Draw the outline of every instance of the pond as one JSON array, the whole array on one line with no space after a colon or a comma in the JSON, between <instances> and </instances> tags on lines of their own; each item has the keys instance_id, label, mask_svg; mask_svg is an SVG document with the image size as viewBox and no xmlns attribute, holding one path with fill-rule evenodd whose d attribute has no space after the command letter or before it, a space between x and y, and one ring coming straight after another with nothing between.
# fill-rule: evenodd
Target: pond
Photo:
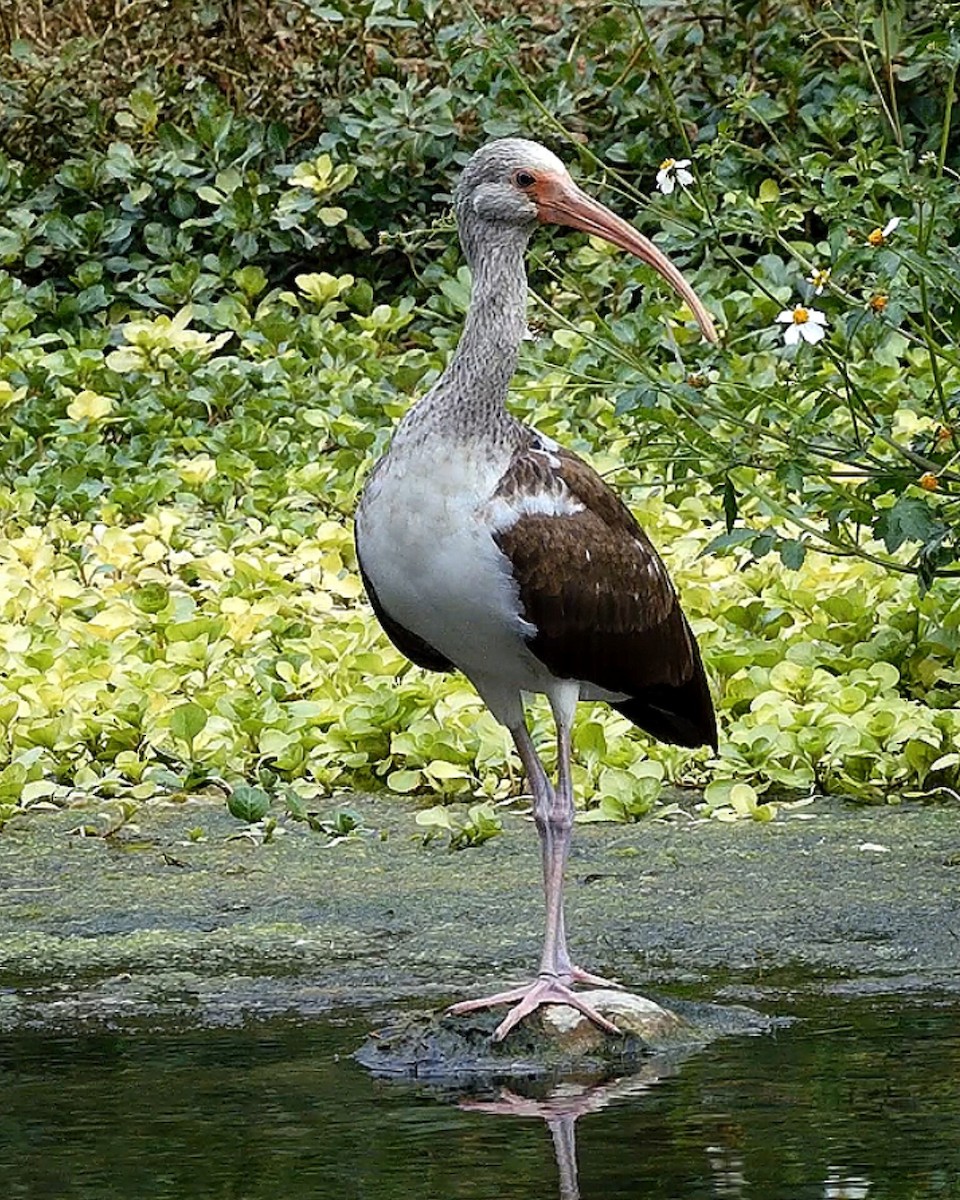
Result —
<instances>
[{"instance_id":1,"label":"pond","mask_svg":"<svg viewBox=\"0 0 960 1200\"><path fill-rule=\"evenodd\" d=\"M748 1197L752 1200L912 1200L916 1197L960 1198L960 1006L956 998L823 1000L795 1010L796 1021L772 1034L723 1039L680 1062L652 1063L635 1078L449 1090L373 1078L350 1058L369 1028L371 1016L357 1012L345 1020L251 1025L234 1029L65 1036L24 1032L0 1037L0 1191L7 1197L210 1198L330 1197L339 1200L499 1200Z\"/></svg>"}]
</instances>

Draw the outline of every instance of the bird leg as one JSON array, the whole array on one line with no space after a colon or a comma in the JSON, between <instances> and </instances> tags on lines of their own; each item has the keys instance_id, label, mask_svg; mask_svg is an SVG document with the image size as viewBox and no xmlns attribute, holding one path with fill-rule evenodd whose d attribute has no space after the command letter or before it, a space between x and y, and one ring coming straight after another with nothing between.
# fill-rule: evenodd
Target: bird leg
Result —
<instances>
[{"instance_id":1,"label":"bird leg","mask_svg":"<svg viewBox=\"0 0 960 1200\"><path fill-rule=\"evenodd\" d=\"M531 784L534 796L534 819L540 839L546 910L546 927L539 972L540 977L560 977L570 974L572 967L566 945L563 906L563 881L572 836L573 808L569 772L569 736L565 740L558 728L558 776L556 789L552 788L541 767L540 788Z\"/></svg>"},{"instance_id":2,"label":"bird leg","mask_svg":"<svg viewBox=\"0 0 960 1200\"><path fill-rule=\"evenodd\" d=\"M571 735L569 723L557 716L557 745L558 775L556 792L553 796L553 806L559 805L561 820L566 822L565 844L562 849L562 859L558 873L556 864L548 855L548 846L556 853L549 835L545 837L539 826L543 858L543 871L548 913L547 937L549 937L550 879L559 874L556 886L559 910L554 953L555 973L560 977L576 983L594 987L623 990L619 983L583 970L572 963L567 948L562 897L563 878L571 844L574 808L571 762ZM543 769L531 743L530 750L543 776ZM544 774L544 782L549 793L550 786ZM542 961L540 974L544 974L544 965ZM544 955L548 949L545 940Z\"/></svg>"},{"instance_id":3,"label":"bird leg","mask_svg":"<svg viewBox=\"0 0 960 1200\"><path fill-rule=\"evenodd\" d=\"M567 951L563 911L563 877L571 843L574 810L570 769L570 723L558 718L558 777L556 790L549 782L524 723L511 730L533 795L535 823L540 837L546 907L546 927L538 977L532 983L482 998L455 1003L448 1011L455 1015L506 1003L514 1005L492 1035L495 1041L501 1041L520 1020L544 1004L563 1004L574 1007L607 1032L619 1034L620 1030L572 990L573 983L588 983L597 986L618 986L573 966Z\"/></svg>"}]
</instances>

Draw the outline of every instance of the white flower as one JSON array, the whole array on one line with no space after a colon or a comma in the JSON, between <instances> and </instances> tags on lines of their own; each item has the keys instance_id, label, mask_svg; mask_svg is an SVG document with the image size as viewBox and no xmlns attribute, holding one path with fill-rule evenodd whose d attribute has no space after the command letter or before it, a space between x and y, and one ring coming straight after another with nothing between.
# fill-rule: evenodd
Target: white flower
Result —
<instances>
[{"instance_id":1,"label":"white flower","mask_svg":"<svg viewBox=\"0 0 960 1200\"><path fill-rule=\"evenodd\" d=\"M783 310L776 319L787 326L783 332L785 345L795 345L802 339L811 344L817 344L825 335L826 315L818 310L797 305L794 309Z\"/></svg>"},{"instance_id":2,"label":"white flower","mask_svg":"<svg viewBox=\"0 0 960 1200\"><path fill-rule=\"evenodd\" d=\"M878 227L871 232L867 238L867 243L875 247L878 247L884 244L900 223L901 218L897 217L892 217L882 229Z\"/></svg>"},{"instance_id":3,"label":"white flower","mask_svg":"<svg viewBox=\"0 0 960 1200\"><path fill-rule=\"evenodd\" d=\"M687 159L676 160L672 158L666 158L661 164L656 177L657 188L665 195L670 195L674 190L676 183L686 187L693 183L693 176L688 169L691 160Z\"/></svg>"},{"instance_id":4,"label":"white flower","mask_svg":"<svg viewBox=\"0 0 960 1200\"><path fill-rule=\"evenodd\" d=\"M822 294L831 276L831 268L828 267L824 268L814 267L808 277L808 281L814 288L814 293L818 295Z\"/></svg>"}]
</instances>

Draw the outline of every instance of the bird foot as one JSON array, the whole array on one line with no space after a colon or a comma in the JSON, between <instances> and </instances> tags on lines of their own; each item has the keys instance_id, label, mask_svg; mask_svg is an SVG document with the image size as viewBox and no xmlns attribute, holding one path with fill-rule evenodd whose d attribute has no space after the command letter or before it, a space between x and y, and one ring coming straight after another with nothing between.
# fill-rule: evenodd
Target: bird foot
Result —
<instances>
[{"instance_id":1,"label":"bird foot","mask_svg":"<svg viewBox=\"0 0 960 1200\"><path fill-rule=\"evenodd\" d=\"M556 976L540 976L532 983L474 1000L463 1001L450 1006L447 1011L450 1015L458 1015L502 1004L514 1005L492 1035L494 1041L502 1041L521 1020L543 1005L555 1004L573 1007L606 1032L619 1036L622 1031ZM581 983L600 979L581 971L571 972L571 979Z\"/></svg>"},{"instance_id":2,"label":"bird foot","mask_svg":"<svg viewBox=\"0 0 960 1200\"><path fill-rule=\"evenodd\" d=\"M622 991L626 990L625 986L619 982L602 977L583 970L577 967L571 967L569 974L572 982L590 987Z\"/></svg>"}]
</instances>

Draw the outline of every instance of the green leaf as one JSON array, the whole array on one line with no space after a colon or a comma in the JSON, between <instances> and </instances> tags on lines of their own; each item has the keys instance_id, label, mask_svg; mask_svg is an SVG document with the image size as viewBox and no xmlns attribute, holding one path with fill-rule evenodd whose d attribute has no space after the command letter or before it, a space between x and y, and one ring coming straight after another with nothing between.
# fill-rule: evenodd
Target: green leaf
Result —
<instances>
[{"instance_id":1,"label":"green leaf","mask_svg":"<svg viewBox=\"0 0 960 1200\"><path fill-rule=\"evenodd\" d=\"M248 299L252 299L261 293L267 286L267 277L261 268L257 266L246 266L233 272L232 279Z\"/></svg>"},{"instance_id":2,"label":"green leaf","mask_svg":"<svg viewBox=\"0 0 960 1200\"><path fill-rule=\"evenodd\" d=\"M415 791L422 783L422 773L418 770L401 769L391 772L387 777L387 784L390 790L403 794Z\"/></svg>"},{"instance_id":3,"label":"green leaf","mask_svg":"<svg viewBox=\"0 0 960 1200\"><path fill-rule=\"evenodd\" d=\"M170 728L173 735L180 740L187 742L191 749L191 754L194 740L205 727L208 719L208 715L205 709L196 703L188 702L174 709L170 719Z\"/></svg>"},{"instance_id":4,"label":"green leaf","mask_svg":"<svg viewBox=\"0 0 960 1200\"><path fill-rule=\"evenodd\" d=\"M701 552L702 556L719 551L741 546L748 542L752 542L756 536L756 531L748 528L740 527L729 531L714 538L708 543Z\"/></svg>"},{"instance_id":5,"label":"green leaf","mask_svg":"<svg viewBox=\"0 0 960 1200\"><path fill-rule=\"evenodd\" d=\"M740 782L733 785L729 791L728 802L737 814L741 816L749 816L757 806L758 797L754 788L748 784Z\"/></svg>"},{"instance_id":6,"label":"green leaf","mask_svg":"<svg viewBox=\"0 0 960 1200\"><path fill-rule=\"evenodd\" d=\"M451 837L450 850L457 850L479 846L492 838L500 835L503 830L502 819L489 802L469 807L464 825Z\"/></svg>"},{"instance_id":7,"label":"green leaf","mask_svg":"<svg viewBox=\"0 0 960 1200\"><path fill-rule=\"evenodd\" d=\"M162 584L158 582L151 582L140 587L134 592L132 597L134 605L143 613L151 615L157 614L168 606L170 597L168 589Z\"/></svg>"},{"instance_id":8,"label":"green leaf","mask_svg":"<svg viewBox=\"0 0 960 1200\"><path fill-rule=\"evenodd\" d=\"M295 793L287 789L283 795L283 801L289 815L294 819L298 821L307 821L309 814L304 801Z\"/></svg>"},{"instance_id":9,"label":"green leaf","mask_svg":"<svg viewBox=\"0 0 960 1200\"><path fill-rule=\"evenodd\" d=\"M268 794L258 787L242 783L235 786L228 799L228 807L231 814L241 820L252 823L262 820L270 809L270 798Z\"/></svg>"},{"instance_id":10,"label":"green leaf","mask_svg":"<svg viewBox=\"0 0 960 1200\"><path fill-rule=\"evenodd\" d=\"M776 542L776 536L769 532L764 532L755 537L750 546L751 553L756 559L760 559L764 557L772 551Z\"/></svg>"},{"instance_id":11,"label":"green leaf","mask_svg":"<svg viewBox=\"0 0 960 1200\"><path fill-rule=\"evenodd\" d=\"M362 825L362 817L355 809L347 808L340 808L335 811L332 817L323 822L324 829L333 837L343 838L360 829Z\"/></svg>"},{"instance_id":12,"label":"green leaf","mask_svg":"<svg viewBox=\"0 0 960 1200\"><path fill-rule=\"evenodd\" d=\"M470 773L468 769L460 765L441 759L435 759L424 766L424 772L433 779L440 781L447 781L465 779L469 779Z\"/></svg>"},{"instance_id":13,"label":"green leaf","mask_svg":"<svg viewBox=\"0 0 960 1200\"><path fill-rule=\"evenodd\" d=\"M734 528L738 513L738 497L733 483L729 475L724 478L723 491L723 508L727 533L730 534Z\"/></svg>"},{"instance_id":14,"label":"green leaf","mask_svg":"<svg viewBox=\"0 0 960 1200\"><path fill-rule=\"evenodd\" d=\"M133 113L142 124L151 128L156 123L158 112L156 101L152 93L144 88L136 88L130 93L129 100L130 108Z\"/></svg>"},{"instance_id":15,"label":"green leaf","mask_svg":"<svg viewBox=\"0 0 960 1200\"><path fill-rule=\"evenodd\" d=\"M444 830L452 832L454 828L449 811L441 804L419 812L415 816L415 823L419 826L434 830Z\"/></svg>"},{"instance_id":16,"label":"green leaf","mask_svg":"<svg viewBox=\"0 0 960 1200\"><path fill-rule=\"evenodd\" d=\"M468 281L461 277L452 278L448 277L440 281L440 289L443 294L453 305L456 310L462 313L466 312L470 301L470 287Z\"/></svg>"},{"instance_id":17,"label":"green leaf","mask_svg":"<svg viewBox=\"0 0 960 1200\"><path fill-rule=\"evenodd\" d=\"M780 541L778 548L779 556L783 565L792 570L799 570L806 558L806 548L801 541L794 539Z\"/></svg>"},{"instance_id":18,"label":"green leaf","mask_svg":"<svg viewBox=\"0 0 960 1200\"><path fill-rule=\"evenodd\" d=\"M893 553L907 541L927 542L943 528L932 513L929 505L923 499L901 496L892 507L882 514L875 524L875 532L883 540L888 552Z\"/></svg>"},{"instance_id":19,"label":"green leaf","mask_svg":"<svg viewBox=\"0 0 960 1200\"><path fill-rule=\"evenodd\" d=\"M333 227L340 224L346 220L348 214L344 208L336 206L328 206L318 210L317 214L318 218L323 225L327 227Z\"/></svg>"},{"instance_id":20,"label":"green leaf","mask_svg":"<svg viewBox=\"0 0 960 1200\"><path fill-rule=\"evenodd\" d=\"M13 59L18 62L25 63L34 63L36 60L35 53L32 44L27 40L15 38L10 42L10 52Z\"/></svg>"}]
</instances>

